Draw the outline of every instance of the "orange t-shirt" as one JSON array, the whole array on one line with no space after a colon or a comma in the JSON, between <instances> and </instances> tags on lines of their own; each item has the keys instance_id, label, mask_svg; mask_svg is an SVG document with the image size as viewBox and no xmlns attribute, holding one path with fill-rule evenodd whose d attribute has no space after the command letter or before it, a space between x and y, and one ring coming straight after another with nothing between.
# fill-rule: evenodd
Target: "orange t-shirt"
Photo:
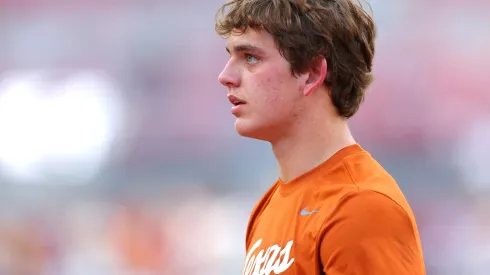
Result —
<instances>
[{"instance_id":1,"label":"orange t-shirt","mask_svg":"<svg viewBox=\"0 0 490 275\"><path fill-rule=\"evenodd\" d=\"M393 178L369 154L356 144L342 149L324 163L303 175L286 184L279 181L273 185L255 207L252 213L247 231L246 242L247 255L243 275L268 275L272 274L293 275L370 275L425 275L425 270L420 239L414 215L407 201Z\"/></svg>"}]
</instances>

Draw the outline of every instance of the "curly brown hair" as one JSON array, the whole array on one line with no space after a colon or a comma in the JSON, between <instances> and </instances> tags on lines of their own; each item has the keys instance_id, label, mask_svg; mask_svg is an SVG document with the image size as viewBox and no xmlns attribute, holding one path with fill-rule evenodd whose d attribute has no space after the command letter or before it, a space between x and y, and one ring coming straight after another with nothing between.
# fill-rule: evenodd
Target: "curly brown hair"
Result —
<instances>
[{"instance_id":1,"label":"curly brown hair","mask_svg":"<svg viewBox=\"0 0 490 275\"><path fill-rule=\"evenodd\" d=\"M373 80L372 69L375 48L374 43L376 32L375 24L370 14L365 11L361 3L357 0L231 0L217 11L215 29L220 36L227 38L232 32L245 32L247 28L266 31L272 35L280 52L290 64L293 75L301 73L308 69L312 61L319 57L325 57L328 65L328 73L324 83L329 89L332 102L341 116L348 118L355 114L364 98L366 90Z\"/></svg>"}]
</instances>

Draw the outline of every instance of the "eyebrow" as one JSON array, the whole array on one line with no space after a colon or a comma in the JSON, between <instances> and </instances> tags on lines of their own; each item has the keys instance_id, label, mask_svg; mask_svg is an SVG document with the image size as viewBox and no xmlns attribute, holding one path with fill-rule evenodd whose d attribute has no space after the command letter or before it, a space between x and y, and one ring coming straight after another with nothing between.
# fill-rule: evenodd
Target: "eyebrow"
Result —
<instances>
[{"instance_id":1,"label":"eyebrow","mask_svg":"<svg viewBox=\"0 0 490 275\"><path fill-rule=\"evenodd\" d=\"M237 53L242 52L248 52L258 54L263 54L264 52L265 51L256 46L249 44L240 44L232 47L232 49L231 51L229 47L226 47L226 51L231 54L232 51Z\"/></svg>"}]
</instances>

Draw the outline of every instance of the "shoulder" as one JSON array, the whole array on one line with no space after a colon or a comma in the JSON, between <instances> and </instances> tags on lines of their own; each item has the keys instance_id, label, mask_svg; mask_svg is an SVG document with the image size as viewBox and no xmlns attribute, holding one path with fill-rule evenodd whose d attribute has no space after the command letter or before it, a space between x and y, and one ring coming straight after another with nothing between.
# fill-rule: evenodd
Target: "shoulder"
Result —
<instances>
[{"instance_id":1,"label":"shoulder","mask_svg":"<svg viewBox=\"0 0 490 275\"><path fill-rule=\"evenodd\" d=\"M341 221L356 225L362 226L362 230L365 232L373 228L373 233L381 233L391 227L411 227L412 225L410 216L405 209L395 200L386 194L372 190L359 190L345 195L339 202L333 214L331 223L335 223ZM351 230L360 230L356 227L352 227Z\"/></svg>"},{"instance_id":2,"label":"shoulder","mask_svg":"<svg viewBox=\"0 0 490 275\"><path fill-rule=\"evenodd\" d=\"M372 190L363 190L348 194L341 199L336 208L330 217L324 221L321 232L322 242L328 242L332 253L337 249L344 249L347 247L356 247L363 243L372 242L392 244L409 245L417 246L418 238L415 222L407 211L395 201L386 195Z\"/></svg>"},{"instance_id":3,"label":"shoulder","mask_svg":"<svg viewBox=\"0 0 490 275\"><path fill-rule=\"evenodd\" d=\"M396 181L388 171L376 160L367 152L365 150L364 154L359 154L351 158L345 158L343 161L346 173L349 177L350 182L355 186L358 191L357 193L352 193L345 197L344 200L354 204L359 203L374 203L373 207L386 207L390 206L396 210L396 206L401 207L400 211L404 210L411 216L411 210L405 196Z\"/></svg>"},{"instance_id":4,"label":"shoulder","mask_svg":"<svg viewBox=\"0 0 490 275\"><path fill-rule=\"evenodd\" d=\"M359 269L383 271L396 271L400 274L411 274L411 273L398 272L409 266L418 269L423 266L422 252L415 222L407 211L394 200L385 194L370 190L362 190L345 195L330 218L326 220L322 230L320 242L320 254L325 268L336 268L350 261L357 261L362 264L355 267ZM421 274L416 271L414 274Z\"/></svg>"}]
</instances>

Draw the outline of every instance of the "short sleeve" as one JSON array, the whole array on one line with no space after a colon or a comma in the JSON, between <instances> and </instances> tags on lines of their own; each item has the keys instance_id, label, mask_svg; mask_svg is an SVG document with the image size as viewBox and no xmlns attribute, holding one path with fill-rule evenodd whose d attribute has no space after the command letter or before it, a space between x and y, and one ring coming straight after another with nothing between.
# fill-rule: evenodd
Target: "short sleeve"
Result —
<instances>
[{"instance_id":1,"label":"short sleeve","mask_svg":"<svg viewBox=\"0 0 490 275\"><path fill-rule=\"evenodd\" d=\"M374 191L360 191L344 197L334 213L324 224L320 241L320 256L324 273L330 275L394 275L425 275L425 270L420 243L416 227L404 208L385 195Z\"/></svg>"}]
</instances>

